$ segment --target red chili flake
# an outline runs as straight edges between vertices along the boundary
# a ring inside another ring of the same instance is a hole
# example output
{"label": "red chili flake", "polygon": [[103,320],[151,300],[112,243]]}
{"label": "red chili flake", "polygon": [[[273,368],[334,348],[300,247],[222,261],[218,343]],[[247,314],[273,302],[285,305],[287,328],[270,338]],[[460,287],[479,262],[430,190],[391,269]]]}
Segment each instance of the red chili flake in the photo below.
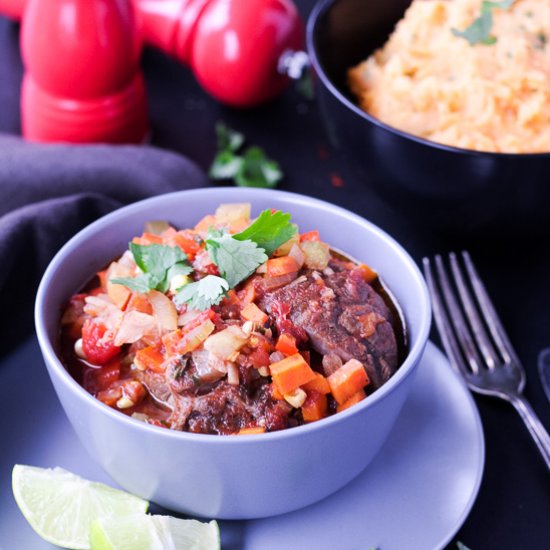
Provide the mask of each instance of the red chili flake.
{"label": "red chili flake", "polygon": [[333,172],[330,176],[332,186],[338,188],[340,188],[344,186],[344,181],[342,177],[338,174]]}

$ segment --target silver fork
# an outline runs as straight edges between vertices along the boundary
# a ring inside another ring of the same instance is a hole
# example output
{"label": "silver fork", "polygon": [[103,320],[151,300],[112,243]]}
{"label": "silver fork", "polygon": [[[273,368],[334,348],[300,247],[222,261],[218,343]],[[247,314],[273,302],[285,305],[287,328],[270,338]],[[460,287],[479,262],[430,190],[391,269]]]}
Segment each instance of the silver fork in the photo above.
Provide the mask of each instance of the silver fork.
{"label": "silver fork", "polygon": [[422,260],[428,287],[432,299],[434,316],[444,347],[452,365],[464,378],[471,390],[503,399],[511,403],[520,415],[534,440],[550,471],[550,436],[523,394],[525,383],[525,371],[513,348],[484,286],[475,268],[468,252],[462,252],[462,268],[456,253],[449,253],[450,276],[441,256],[436,254],[433,264],[427,257]]}

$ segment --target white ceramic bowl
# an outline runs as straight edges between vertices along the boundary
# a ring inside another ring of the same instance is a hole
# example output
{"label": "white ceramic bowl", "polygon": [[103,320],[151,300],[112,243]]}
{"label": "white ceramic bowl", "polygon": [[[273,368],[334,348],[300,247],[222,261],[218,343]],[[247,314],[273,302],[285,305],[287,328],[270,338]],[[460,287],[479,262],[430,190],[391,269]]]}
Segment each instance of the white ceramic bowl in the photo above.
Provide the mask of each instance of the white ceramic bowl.
{"label": "white ceramic bowl", "polygon": [[[428,337],[431,315],[428,295],[422,276],[412,259],[395,241],[377,227],[349,211],[309,197],[279,191],[231,188],[210,188],[168,194],[145,200],[111,213],[87,227],[68,242],[54,258],[45,273],[38,292],[35,313],[38,338],[51,380],[66,413],[81,441],[93,458],[126,490],[173,510],[198,516],[232,519],[243,519],[274,515],[298,509],[326,497],[352,480],[363,470],[377,453],[389,434],[410,389]],[[57,354],[60,314],[69,297],[110,260],[123,252],[131,238],[142,231],[144,222],[154,219],[165,219],[182,228],[192,226],[205,214],[214,212],[219,203],[251,201],[254,215],[268,207],[290,212],[302,231],[319,229],[323,240],[372,266],[389,287],[403,311],[409,338],[409,350],[404,362],[388,382],[356,406],[318,422],[282,431],[248,436],[221,436],[177,432],[142,423],[108,407],[88,393],[68,374]]]}

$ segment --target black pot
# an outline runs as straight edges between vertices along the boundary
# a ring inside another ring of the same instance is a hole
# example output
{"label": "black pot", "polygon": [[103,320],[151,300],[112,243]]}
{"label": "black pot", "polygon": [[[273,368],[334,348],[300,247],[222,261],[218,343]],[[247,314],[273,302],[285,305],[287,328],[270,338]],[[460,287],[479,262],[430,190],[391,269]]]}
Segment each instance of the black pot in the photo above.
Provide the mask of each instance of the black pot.
{"label": "black pot", "polygon": [[331,144],[347,158],[362,180],[404,213],[437,229],[476,234],[489,230],[533,231],[550,230],[550,153],[536,154],[509,154],[478,152],[438,144],[406,133],[386,125],[363,111],[358,107],[346,83],[347,70],[366,58],[377,48],[382,46],[411,1],[405,0],[321,0],[313,11],[307,24],[307,45],[310,59],[317,77],[317,95]]}

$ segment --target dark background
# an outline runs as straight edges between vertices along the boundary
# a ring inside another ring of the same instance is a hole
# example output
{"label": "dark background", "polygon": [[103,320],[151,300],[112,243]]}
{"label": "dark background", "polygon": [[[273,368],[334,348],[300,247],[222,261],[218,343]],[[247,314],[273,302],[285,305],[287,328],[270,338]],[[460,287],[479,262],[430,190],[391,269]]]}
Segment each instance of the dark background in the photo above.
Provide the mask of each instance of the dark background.
{"label": "dark background", "polygon": [[[308,99],[295,87],[267,106],[250,110],[235,110],[219,105],[201,90],[188,70],[158,52],[145,50],[143,60],[148,90],[153,144],[185,155],[207,170],[216,150],[214,127],[217,121],[222,121],[245,134],[249,142],[263,147],[271,157],[279,161],[285,174],[279,188],[318,197],[352,210],[379,225],[400,242],[420,265],[422,256],[469,248],[527,372],[526,395],[546,427],[550,429],[550,406],[544,395],[537,376],[536,361],[539,350],[550,346],[550,232],[529,233],[519,226],[491,234],[490,239],[482,234],[464,236],[459,231],[443,233],[430,225],[430,211],[425,212],[425,224],[402,208],[393,207],[391,199],[380,199],[373,190],[372,182],[358,179],[352,170],[329,145],[316,102]],[[455,549],[457,540],[474,550],[491,549],[508,550],[549,548],[550,541],[550,477],[519,417],[509,405],[492,399],[476,396],[484,428],[486,447],[485,471],[479,495],[471,513],[450,547]],[[19,91],[22,69],[18,43],[19,26],[0,17],[0,132],[20,134]],[[314,5],[314,0],[297,0],[304,21]],[[433,339],[439,342],[434,330]]]}

